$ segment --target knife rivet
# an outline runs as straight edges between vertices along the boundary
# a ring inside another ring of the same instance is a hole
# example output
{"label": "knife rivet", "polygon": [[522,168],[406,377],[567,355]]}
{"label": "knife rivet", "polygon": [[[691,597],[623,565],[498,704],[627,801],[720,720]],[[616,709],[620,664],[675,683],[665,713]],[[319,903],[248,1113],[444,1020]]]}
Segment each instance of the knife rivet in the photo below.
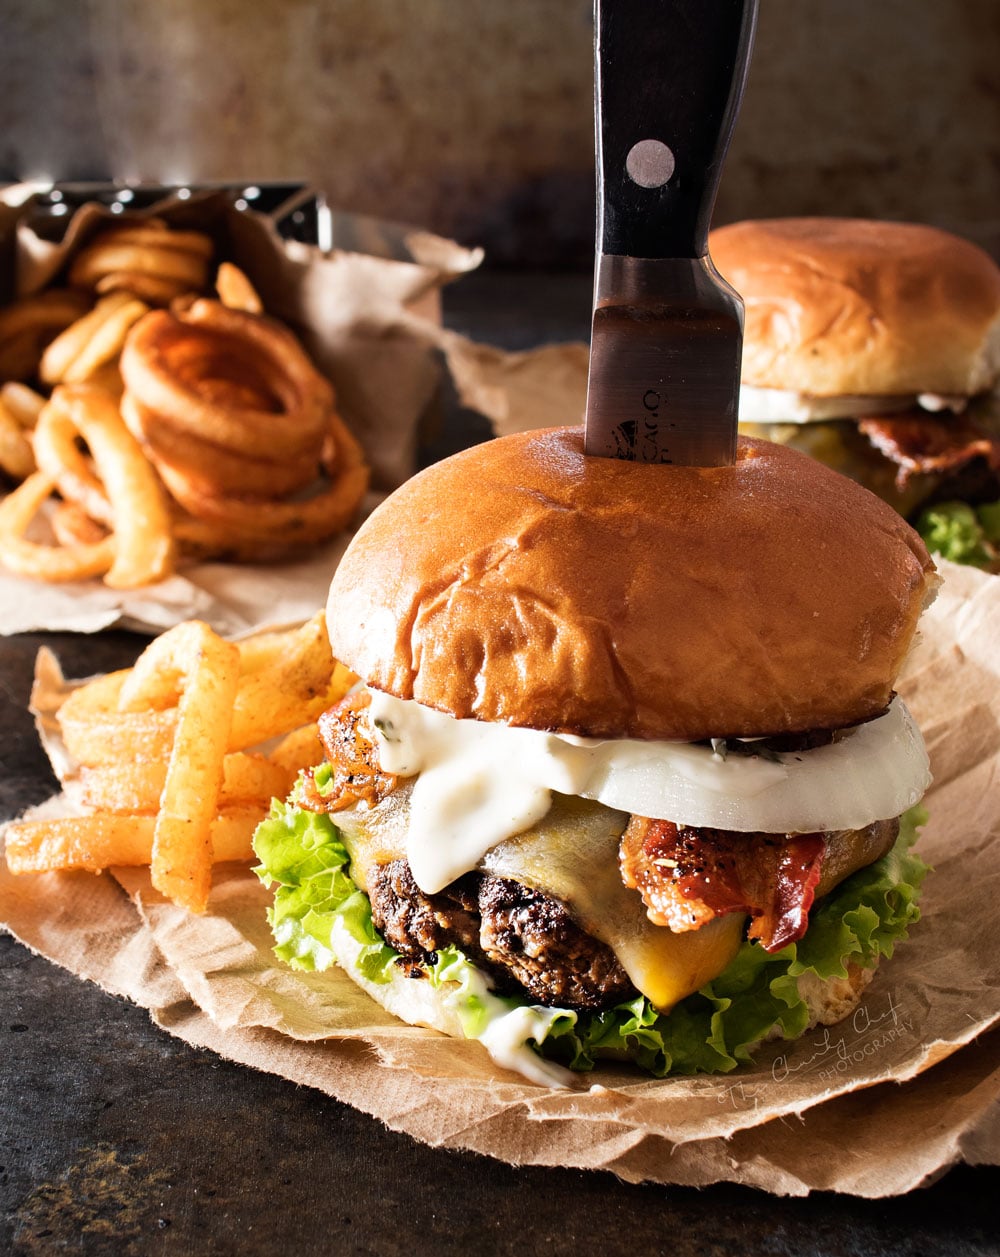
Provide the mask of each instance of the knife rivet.
{"label": "knife rivet", "polygon": [[638,141],[630,150],[626,158],[626,171],[632,181],[639,186],[649,188],[657,188],[667,184],[675,171],[675,158],[671,149],[660,141],[652,139]]}

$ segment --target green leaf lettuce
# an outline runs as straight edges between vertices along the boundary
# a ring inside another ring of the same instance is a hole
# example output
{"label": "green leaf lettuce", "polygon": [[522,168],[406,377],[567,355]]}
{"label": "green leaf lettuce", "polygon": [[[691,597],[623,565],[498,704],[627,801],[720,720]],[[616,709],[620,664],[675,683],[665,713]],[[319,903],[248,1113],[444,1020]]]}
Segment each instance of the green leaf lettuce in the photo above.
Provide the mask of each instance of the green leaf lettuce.
{"label": "green leaf lettuce", "polygon": [[929,551],[952,562],[989,569],[1000,559],[1000,501],[975,507],[961,501],[949,501],[928,507],[919,516],[916,526]]}

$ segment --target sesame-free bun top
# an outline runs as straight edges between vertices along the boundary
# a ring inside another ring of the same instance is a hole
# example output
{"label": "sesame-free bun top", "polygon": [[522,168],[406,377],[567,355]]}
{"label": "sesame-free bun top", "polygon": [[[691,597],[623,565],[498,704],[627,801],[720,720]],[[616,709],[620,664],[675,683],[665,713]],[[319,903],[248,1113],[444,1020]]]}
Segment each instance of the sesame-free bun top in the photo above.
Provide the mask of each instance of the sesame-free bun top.
{"label": "sesame-free bun top", "polygon": [[744,221],[712,231],[708,247],[718,269],[743,297],[746,312],[742,379],[745,384],[818,396],[938,394],[968,396],[990,388],[1000,373],[1000,269],[988,254],[971,243],[945,231],[921,225],[868,220],[815,217]]}
{"label": "sesame-free bun top", "polygon": [[584,456],[582,428],[556,428],[497,438],[434,464],[396,490],[362,525],[335,573],[326,610],[333,653],[375,688],[455,715],[590,736],[689,740],[841,727],[869,718],[885,708],[935,572],[918,534],[874,495],[803,455],[767,442],[740,438],[736,465],[722,468],[660,466]]}

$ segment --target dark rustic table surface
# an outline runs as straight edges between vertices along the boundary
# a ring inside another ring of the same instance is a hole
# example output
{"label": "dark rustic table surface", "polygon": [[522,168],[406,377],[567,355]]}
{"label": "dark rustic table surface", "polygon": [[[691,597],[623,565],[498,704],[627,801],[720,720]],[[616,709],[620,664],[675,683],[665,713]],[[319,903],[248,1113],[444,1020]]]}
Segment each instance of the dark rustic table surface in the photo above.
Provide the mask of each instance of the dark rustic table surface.
{"label": "dark rustic table surface", "polygon": [[[565,1254],[780,1255],[846,1257],[1000,1254],[1000,1170],[960,1167],[908,1197],[875,1202],[824,1194],[789,1200],[725,1184],[702,1190],[623,1184],[607,1174],[543,1168],[515,1169],[482,1157],[428,1148],[321,1094],[194,1050],[153,1026],[143,1010],[108,995],[33,955],[9,937],[0,935],[0,1253],[227,1254]],[[71,676],[129,665],[143,640],[121,631],[96,635],[34,634],[0,640],[0,820],[43,800],[56,786],[26,711],[34,654],[42,643],[53,647]],[[464,280],[446,297],[447,322],[483,340],[519,349],[546,339],[585,338],[588,331],[589,279],[485,275]],[[451,405],[438,446],[486,435],[482,422]]]}

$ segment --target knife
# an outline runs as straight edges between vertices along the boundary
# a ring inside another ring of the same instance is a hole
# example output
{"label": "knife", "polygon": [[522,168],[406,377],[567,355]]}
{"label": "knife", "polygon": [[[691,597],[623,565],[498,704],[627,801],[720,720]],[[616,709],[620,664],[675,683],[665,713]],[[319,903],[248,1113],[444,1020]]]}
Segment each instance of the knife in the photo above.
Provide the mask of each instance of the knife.
{"label": "knife", "polygon": [[585,432],[586,454],[645,462],[717,466],[735,462],[743,315],[742,300],[718,274],[707,255],[707,236],[721,171],[741,101],[756,22],[757,0],[595,0],[595,105],[598,207],[597,254]]}

